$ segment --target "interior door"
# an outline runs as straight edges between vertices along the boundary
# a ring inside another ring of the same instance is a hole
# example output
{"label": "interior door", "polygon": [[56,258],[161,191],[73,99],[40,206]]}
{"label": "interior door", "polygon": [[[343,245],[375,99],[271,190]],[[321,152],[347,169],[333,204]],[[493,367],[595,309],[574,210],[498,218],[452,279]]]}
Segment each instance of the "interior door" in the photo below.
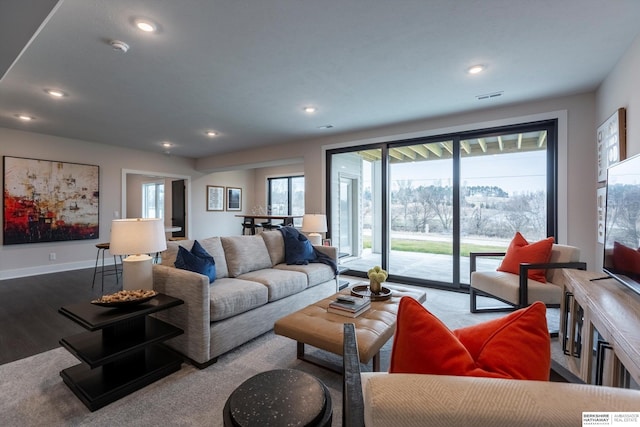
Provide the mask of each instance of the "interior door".
{"label": "interior door", "polygon": [[186,237],[185,222],[186,213],[185,208],[185,180],[176,180],[172,182],[172,210],[171,225],[177,227],[181,227],[181,230],[176,232],[172,232],[172,237]]}

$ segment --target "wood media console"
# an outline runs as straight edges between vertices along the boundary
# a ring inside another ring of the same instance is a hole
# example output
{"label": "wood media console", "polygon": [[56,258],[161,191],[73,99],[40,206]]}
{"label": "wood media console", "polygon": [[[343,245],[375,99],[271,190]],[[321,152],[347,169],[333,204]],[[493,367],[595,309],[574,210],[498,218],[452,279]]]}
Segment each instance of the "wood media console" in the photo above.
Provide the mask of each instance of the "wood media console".
{"label": "wood media console", "polygon": [[559,340],[563,348],[565,361],[570,371],[586,383],[628,388],[639,388],[640,380],[640,296],[612,278],[602,279],[603,273],[575,270],[564,270],[565,279],[563,300],[561,306],[561,314]]}

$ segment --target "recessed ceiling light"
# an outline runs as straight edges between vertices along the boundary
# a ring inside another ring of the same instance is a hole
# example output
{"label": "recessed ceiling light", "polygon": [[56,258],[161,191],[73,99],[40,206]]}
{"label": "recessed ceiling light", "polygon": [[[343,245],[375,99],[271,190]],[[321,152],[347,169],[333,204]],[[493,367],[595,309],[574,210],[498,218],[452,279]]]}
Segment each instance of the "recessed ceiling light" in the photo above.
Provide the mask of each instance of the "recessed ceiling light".
{"label": "recessed ceiling light", "polygon": [[31,121],[35,119],[34,117],[28,115],[22,114],[17,114],[14,116],[21,120],[26,121]]}
{"label": "recessed ceiling light", "polygon": [[486,66],[482,65],[475,65],[469,68],[468,68],[467,72],[470,74],[476,74],[480,73],[486,69]]}
{"label": "recessed ceiling light", "polygon": [[307,106],[303,108],[303,111],[310,114],[315,113],[317,110],[317,108],[312,106]]}
{"label": "recessed ceiling light", "polygon": [[205,135],[210,137],[214,137],[218,135],[218,133],[212,130],[209,130],[205,132]]}
{"label": "recessed ceiling light", "polygon": [[147,32],[154,32],[158,29],[157,28],[156,24],[148,20],[142,19],[136,19],[134,22],[136,27],[142,31]]}
{"label": "recessed ceiling light", "polygon": [[66,94],[66,93],[60,90],[54,89],[45,89],[45,92],[51,96],[57,98],[61,98],[67,95]]}
{"label": "recessed ceiling light", "polygon": [[162,145],[163,147],[168,148],[172,146],[173,145],[169,142],[163,142]]}

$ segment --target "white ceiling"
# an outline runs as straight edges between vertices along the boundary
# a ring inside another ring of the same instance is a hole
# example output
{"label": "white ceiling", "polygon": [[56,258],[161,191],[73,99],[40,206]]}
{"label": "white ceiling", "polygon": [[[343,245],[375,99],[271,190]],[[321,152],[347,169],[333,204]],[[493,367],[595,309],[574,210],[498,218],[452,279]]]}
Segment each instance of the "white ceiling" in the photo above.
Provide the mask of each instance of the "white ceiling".
{"label": "white ceiling", "polygon": [[[71,138],[163,152],[162,141],[172,142],[172,154],[196,158],[270,144],[311,139],[369,128],[549,97],[595,90],[640,31],[640,0],[239,0],[1,0],[0,13],[0,126]],[[160,30],[154,34],[141,33],[131,22],[140,16],[157,22]],[[115,52],[107,43],[114,38],[130,44],[128,53]],[[467,67],[479,63],[487,65],[487,71],[474,77],[466,74]],[[54,100],[43,91],[47,88],[63,89],[69,96]],[[502,96],[479,101],[476,96],[503,91]],[[15,114],[29,114],[36,119],[27,123],[16,119]],[[310,116],[301,110],[305,105],[317,106],[318,112]],[[221,133],[212,139],[203,134],[209,128]]]}

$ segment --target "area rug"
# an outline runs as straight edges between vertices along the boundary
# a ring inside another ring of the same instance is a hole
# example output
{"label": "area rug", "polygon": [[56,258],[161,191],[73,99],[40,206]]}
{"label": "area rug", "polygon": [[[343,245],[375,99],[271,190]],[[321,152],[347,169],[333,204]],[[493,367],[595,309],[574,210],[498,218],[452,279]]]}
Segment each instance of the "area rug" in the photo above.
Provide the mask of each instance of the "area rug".
{"label": "area rug", "polygon": [[[341,426],[342,404],[341,375],[296,359],[296,342],[269,332],[219,358],[218,362],[201,371],[185,363],[181,370],[94,412],[89,411],[62,381],[59,371],[79,363],[77,359],[62,347],[0,366],[0,426],[9,426],[153,426],[161,424],[175,426],[222,426],[222,411],[228,397],[238,385],[255,374],[274,369],[298,369],[318,377],[329,389],[333,405],[333,426]],[[428,297],[425,306],[453,329],[504,315],[495,313],[473,314],[468,312],[468,295],[442,291],[427,290]],[[342,365],[341,357],[308,346],[308,353],[327,362]],[[381,351],[381,370],[388,369],[392,342],[388,341]],[[557,311],[549,311],[551,317],[557,316]],[[363,370],[370,370],[370,366],[363,366]]]}
{"label": "area rug", "polygon": [[[227,398],[238,385],[255,374],[273,369],[298,369],[319,377],[329,388],[334,405],[334,419],[341,419],[341,375],[295,359],[296,345],[292,340],[274,335],[272,331],[219,358],[217,363],[203,370],[199,370],[190,365],[184,364],[181,370],[94,412],[89,411],[62,381],[58,372],[79,362],[65,349],[59,348],[8,364],[0,366],[0,426],[152,426],[163,424],[175,426],[222,426],[222,409]],[[318,350],[316,357],[330,357],[334,356]],[[341,358],[333,361],[339,363]]]}

